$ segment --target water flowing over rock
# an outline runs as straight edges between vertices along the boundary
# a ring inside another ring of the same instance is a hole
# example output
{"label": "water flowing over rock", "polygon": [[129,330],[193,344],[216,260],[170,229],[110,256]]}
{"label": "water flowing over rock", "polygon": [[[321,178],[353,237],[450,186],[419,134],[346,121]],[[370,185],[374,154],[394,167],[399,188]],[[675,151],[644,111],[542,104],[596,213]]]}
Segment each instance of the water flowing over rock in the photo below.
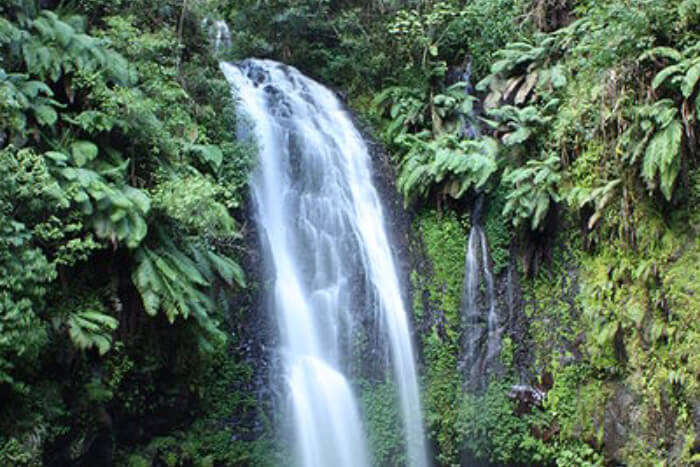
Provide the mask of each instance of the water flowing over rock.
{"label": "water flowing over rock", "polygon": [[218,52],[222,49],[227,49],[231,47],[231,35],[230,30],[226,22],[222,20],[213,20],[205,18],[200,25],[206,31],[210,41],[213,43],[214,48],[214,52]]}
{"label": "water flowing over rock", "polygon": [[[275,275],[270,291],[271,307],[278,323],[282,344],[282,352],[297,445],[304,467],[346,466],[360,467],[369,463],[365,434],[355,396],[349,378],[354,341],[367,321],[379,329],[399,391],[409,464],[418,467],[427,465],[416,371],[408,319],[377,193],[371,182],[367,146],[335,94],[292,68],[269,60],[247,60],[238,64],[222,64],[221,68],[240,102],[239,106],[253,125],[249,134],[253,134],[259,146],[259,164],[251,182],[262,240]],[[360,319],[370,315],[372,320]]]}
{"label": "water flowing over rock", "polygon": [[[504,329],[497,313],[494,280],[491,268],[488,247],[485,234],[482,227],[480,218],[483,201],[481,195],[477,200],[472,215],[472,224],[465,261],[465,273],[463,291],[462,313],[465,324],[465,357],[463,362],[468,379],[467,384],[473,388],[483,388],[488,380],[488,370],[496,360],[500,351],[501,338]],[[480,277],[483,277],[484,289],[480,289]]]}

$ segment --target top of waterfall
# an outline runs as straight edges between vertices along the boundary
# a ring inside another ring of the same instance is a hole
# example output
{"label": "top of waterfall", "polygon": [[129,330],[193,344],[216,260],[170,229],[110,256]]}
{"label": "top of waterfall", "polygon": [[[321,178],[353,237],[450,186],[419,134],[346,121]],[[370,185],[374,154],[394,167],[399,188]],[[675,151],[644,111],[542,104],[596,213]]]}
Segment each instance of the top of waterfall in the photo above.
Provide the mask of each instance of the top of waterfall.
{"label": "top of waterfall", "polygon": [[218,52],[222,49],[227,49],[232,46],[230,30],[226,22],[222,20],[213,20],[209,18],[202,19],[201,26],[203,30],[205,30],[209,39],[214,45],[214,51]]}

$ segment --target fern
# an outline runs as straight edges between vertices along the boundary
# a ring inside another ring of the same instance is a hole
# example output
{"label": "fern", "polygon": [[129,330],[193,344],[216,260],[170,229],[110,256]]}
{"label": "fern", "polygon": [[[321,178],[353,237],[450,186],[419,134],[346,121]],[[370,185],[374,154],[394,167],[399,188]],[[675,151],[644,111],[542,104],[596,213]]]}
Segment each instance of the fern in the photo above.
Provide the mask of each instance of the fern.
{"label": "fern", "polygon": [[243,272],[239,265],[231,259],[196,244],[189,247],[190,256],[180,249],[158,229],[157,236],[162,246],[154,249],[141,246],[136,253],[137,266],[132,275],[132,280],[141,297],[146,312],[152,316],[162,311],[171,323],[178,318],[187,319],[193,317],[207,337],[202,341],[202,345],[211,340],[218,341],[225,338],[212,316],[215,306],[210,289],[219,280],[230,286],[235,282],[240,286],[245,286]]}
{"label": "fern", "polygon": [[0,128],[4,127],[19,135],[24,133],[28,126],[28,117],[32,115],[40,126],[50,126],[54,124],[58,117],[56,110],[61,105],[53,99],[53,92],[46,84],[40,81],[32,80],[25,74],[7,74],[4,69],[0,68],[0,118]]}
{"label": "fern", "polygon": [[559,56],[564,49],[558,35],[536,34],[532,43],[523,41],[508,43],[504,48],[497,51],[495,55],[497,59],[491,66],[489,74],[476,85],[476,89],[480,91],[489,91],[484,104],[487,109],[495,108],[503,104],[511,102],[518,106],[537,100],[533,90],[541,88],[559,89],[566,85],[567,79],[564,67],[558,64],[551,65],[551,62]]}
{"label": "fern", "polygon": [[372,102],[375,109],[380,116],[387,116],[390,120],[383,133],[385,140],[390,143],[394,141],[398,136],[410,129],[416,130],[428,121],[427,114],[428,114],[429,104],[426,91],[402,86],[387,87],[375,97]]}
{"label": "fern", "polygon": [[553,99],[541,108],[533,105],[527,106],[523,108],[507,105],[497,108],[491,109],[488,114],[502,124],[498,129],[503,134],[502,141],[505,146],[520,146],[530,141],[532,136],[537,134],[547,126],[552,119],[549,113],[555,109],[559,102],[557,99]]}
{"label": "fern", "polygon": [[56,82],[64,74],[70,74],[80,70],[89,72],[102,71],[107,79],[122,85],[128,84],[130,76],[127,62],[122,56],[107,48],[104,40],[92,37],[75,28],[77,21],[63,20],[51,11],[42,11],[37,18],[26,20],[23,29],[7,27],[7,24],[0,24],[0,41],[5,43],[17,58],[22,58],[28,73],[41,79]]}
{"label": "fern", "polygon": [[55,330],[59,332],[65,332],[76,349],[83,350],[96,349],[100,355],[106,354],[112,346],[112,335],[119,325],[119,321],[109,314],[98,293],[93,292],[86,295],[81,294],[72,295],[58,303],[51,321]]}
{"label": "fern", "polygon": [[[61,151],[52,151],[44,154],[52,167],[62,191],[67,194],[70,203],[74,205],[91,220],[91,224],[98,238],[111,240],[115,245],[122,240],[128,248],[137,248],[147,233],[146,215],[150,208],[150,200],[145,193],[124,183],[123,178],[128,161],[123,161],[114,165],[101,160],[94,160],[98,155],[97,147],[92,143],[85,141],[77,141],[72,144],[71,157]],[[90,167],[86,166],[87,162],[92,162]],[[72,161],[74,165],[67,165]]]}
{"label": "fern", "polygon": [[654,59],[663,59],[671,62],[656,74],[652,82],[652,89],[656,90],[662,87],[666,87],[672,90],[680,91],[684,99],[688,99],[694,94],[700,80],[700,45],[695,45],[687,48],[682,53],[676,50],[668,47],[657,47],[641,55],[639,61]]}
{"label": "fern", "polygon": [[675,119],[662,129],[656,132],[646,148],[642,169],[642,175],[652,190],[656,185],[656,175],[659,174],[660,188],[666,199],[670,202],[672,195],[674,183],[680,168],[680,158],[682,137],[683,129],[680,121]]}
{"label": "fern", "polygon": [[493,138],[485,137],[475,140],[461,140],[455,135],[446,133],[434,140],[426,140],[430,133],[425,132],[418,135],[407,135],[399,141],[410,148],[402,162],[397,183],[399,189],[403,194],[408,204],[414,198],[426,195],[435,185],[442,185],[445,192],[455,198],[461,198],[470,188],[481,190],[497,170],[496,157],[498,150],[498,144]]}
{"label": "fern", "polygon": [[112,343],[111,334],[118,326],[118,321],[114,318],[99,311],[93,310],[81,310],[70,314],[68,318],[68,330],[71,340],[76,347],[83,350],[95,347],[98,351],[100,355],[104,355],[110,348]]}
{"label": "fern", "polygon": [[513,225],[517,227],[524,221],[529,221],[531,231],[541,229],[551,205],[559,201],[558,187],[561,177],[559,170],[559,159],[555,156],[551,156],[544,161],[536,160],[530,160],[522,167],[505,172],[502,179],[502,183],[508,191],[504,208],[503,215],[511,218]]}

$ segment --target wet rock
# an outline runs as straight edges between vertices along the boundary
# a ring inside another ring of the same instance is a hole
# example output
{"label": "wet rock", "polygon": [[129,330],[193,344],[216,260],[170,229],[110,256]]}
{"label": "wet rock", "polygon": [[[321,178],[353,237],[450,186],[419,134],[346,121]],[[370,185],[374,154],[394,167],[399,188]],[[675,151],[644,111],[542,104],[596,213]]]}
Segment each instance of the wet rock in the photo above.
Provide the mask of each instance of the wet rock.
{"label": "wet rock", "polygon": [[507,397],[516,402],[516,415],[519,416],[531,412],[534,407],[541,407],[546,393],[540,389],[529,385],[513,385]]}
{"label": "wet rock", "polygon": [[632,431],[634,409],[635,405],[635,398],[631,391],[625,387],[621,385],[617,387],[613,396],[608,402],[605,408],[604,419],[604,429],[603,446],[607,457],[617,462],[622,462],[621,450],[629,439]]}
{"label": "wet rock", "polygon": [[694,399],[692,402],[692,416],[695,438],[693,448],[693,453],[700,453],[700,399]]}

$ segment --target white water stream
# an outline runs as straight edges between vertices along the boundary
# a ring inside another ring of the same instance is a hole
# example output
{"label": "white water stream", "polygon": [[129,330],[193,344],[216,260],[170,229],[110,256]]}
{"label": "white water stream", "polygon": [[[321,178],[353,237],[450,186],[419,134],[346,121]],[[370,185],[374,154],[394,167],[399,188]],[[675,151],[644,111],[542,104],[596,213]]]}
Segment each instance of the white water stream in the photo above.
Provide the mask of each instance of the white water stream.
{"label": "white water stream", "polygon": [[[349,382],[347,367],[358,307],[370,307],[382,340],[388,346],[391,365],[398,390],[409,466],[424,467],[427,463],[416,370],[408,319],[377,193],[372,183],[368,150],[362,137],[334,93],[290,67],[268,60],[247,60],[238,64],[222,64],[221,68],[239,101],[238,107],[249,117],[259,149],[259,165],[251,180],[262,238],[275,271],[273,305],[283,344],[282,353],[294,417],[295,437],[304,467],[361,467],[369,464],[366,436],[356,398]],[[363,284],[363,298],[358,297],[354,285],[358,278]]]}

